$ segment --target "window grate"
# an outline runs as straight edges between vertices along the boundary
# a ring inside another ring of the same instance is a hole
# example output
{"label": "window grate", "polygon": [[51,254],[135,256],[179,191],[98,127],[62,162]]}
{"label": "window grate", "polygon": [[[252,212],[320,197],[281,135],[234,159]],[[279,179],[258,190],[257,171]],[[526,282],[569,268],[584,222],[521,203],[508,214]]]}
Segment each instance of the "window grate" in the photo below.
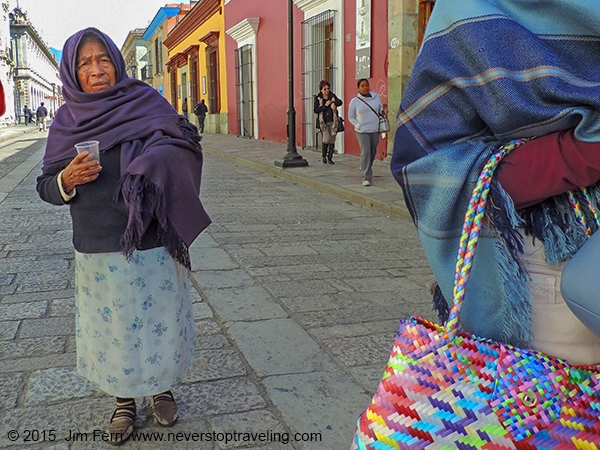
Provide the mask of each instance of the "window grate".
{"label": "window grate", "polygon": [[220,112],[219,80],[218,53],[218,47],[209,46],[206,48],[207,64],[208,102],[209,114],[219,114]]}
{"label": "window grate", "polygon": [[303,148],[310,147],[319,147],[316,125],[316,116],[313,111],[314,103],[314,97],[319,91],[319,82],[324,79],[330,82],[332,91],[335,92],[336,63],[334,29],[335,10],[328,10],[302,22],[302,116],[303,120],[302,127],[301,144]]}
{"label": "window grate", "polygon": [[251,138],[254,137],[254,111],[253,88],[253,59],[252,45],[248,44],[235,50],[236,60],[236,65],[235,69],[236,77],[236,92],[237,114],[237,132],[238,136]]}

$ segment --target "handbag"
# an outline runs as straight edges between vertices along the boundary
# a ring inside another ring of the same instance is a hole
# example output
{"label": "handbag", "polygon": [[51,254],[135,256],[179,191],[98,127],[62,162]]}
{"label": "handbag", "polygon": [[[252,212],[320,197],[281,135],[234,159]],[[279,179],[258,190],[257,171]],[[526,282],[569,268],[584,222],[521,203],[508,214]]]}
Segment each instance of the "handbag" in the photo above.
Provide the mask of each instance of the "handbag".
{"label": "handbag", "polygon": [[344,123],[344,119],[338,116],[337,131],[338,133],[346,131],[345,130]]}
{"label": "handbag", "polygon": [[382,133],[386,133],[390,131],[390,123],[387,117],[380,117],[379,120],[379,132]]}
{"label": "handbag", "polygon": [[502,157],[523,141],[512,141],[490,158],[477,181],[465,218],[457,259],[453,301],[448,321],[443,327],[419,317],[402,318],[387,366],[371,403],[358,418],[352,445],[352,450],[415,449],[600,449],[600,366],[574,366],[565,361],[534,350],[516,347],[476,336],[459,329],[460,311],[481,227],[493,172]]}
{"label": "handbag", "polygon": [[378,132],[381,133],[386,133],[390,131],[390,124],[388,119],[387,116],[383,117],[380,116],[371,105],[369,105],[366,101],[359,97],[355,97],[357,98],[370,108],[379,119]]}

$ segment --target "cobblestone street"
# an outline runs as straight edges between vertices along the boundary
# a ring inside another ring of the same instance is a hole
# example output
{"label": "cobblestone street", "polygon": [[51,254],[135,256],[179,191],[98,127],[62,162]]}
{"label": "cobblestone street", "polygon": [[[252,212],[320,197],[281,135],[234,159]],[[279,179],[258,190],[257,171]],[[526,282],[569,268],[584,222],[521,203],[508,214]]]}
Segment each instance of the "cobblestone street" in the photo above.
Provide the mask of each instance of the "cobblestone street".
{"label": "cobblestone street", "polygon": [[[219,156],[222,147],[230,153],[234,139],[207,138],[201,198],[214,223],[191,246],[194,309],[198,335],[195,361],[182,384],[173,389],[180,408],[180,420],[171,430],[156,426],[145,404],[138,410],[138,432],[163,432],[165,442],[127,442],[123,448],[258,449],[305,449],[338,450],[349,448],[356,419],[373,395],[392,345],[399,318],[418,314],[434,320],[428,288],[431,276],[412,223],[376,209],[357,206],[347,200],[303,186]],[[35,190],[35,180],[40,171],[45,135],[29,132],[0,144],[0,448],[89,449],[109,446],[92,439],[94,430],[105,430],[115,401],[79,376],[75,370],[73,251],[68,207],[55,207],[41,202]],[[222,433],[311,434],[321,436],[321,442],[185,442],[166,442],[167,433],[208,433]],[[357,167],[358,159],[348,157],[347,167]],[[11,429],[20,433],[14,442],[8,439]],[[314,164],[305,171],[326,170]],[[341,160],[336,170],[346,170]],[[240,145],[252,144],[247,140],[238,140]]]}

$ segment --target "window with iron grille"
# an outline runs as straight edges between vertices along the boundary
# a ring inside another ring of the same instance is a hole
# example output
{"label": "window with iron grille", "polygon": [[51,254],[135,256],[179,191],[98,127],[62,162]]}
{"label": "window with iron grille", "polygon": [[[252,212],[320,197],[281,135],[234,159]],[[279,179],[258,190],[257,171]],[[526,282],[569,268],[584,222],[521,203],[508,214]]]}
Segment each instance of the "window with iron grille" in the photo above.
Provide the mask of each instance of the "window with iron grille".
{"label": "window with iron grille", "polygon": [[235,50],[236,58],[236,65],[235,69],[236,77],[236,83],[237,123],[238,127],[237,132],[238,136],[245,137],[254,137],[254,111],[253,88],[253,60],[252,45],[248,44]]}
{"label": "window with iron grille", "polygon": [[314,103],[314,96],[319,93],[319,81],[324,80],[330,81],[331,91],[335,92],[336,64],[334,28],[335,10],[328,10],[302,22],[302,85],[303,89],[302,112],[303,121],[302,126],[301,144],[303,148],[314,146],[318,148],[318,136],[316,126],[316,116],[313,111]]}
{"label": "window with iron grille", "polygon": [[220,113],[219,84],[218,52],[218,47],[209,46],[206,48],[207,60],[207,71],[208,103],[209,113],[214,114]]}
{"label": "window with iron grille", "polygon": [[191,104],[192,108],[197,104],[199,100],[198,89],[199,83],[198,64],[198,60],[197,55],[193,55],[190,59],[190,87],[191,91],[190,94],[191,100]]}
{"label": "window with iron grille", "polygon": [[418,21],[419,25],[418,32],[418,46],[419,50],[422,44],[426,28],[432,11],[435,4],[435,0],[419,0],[419,14]]}
{"label": "window with iron grille", "polygon": [[178,104],[177,99],[177,69],[175,68],[171,68],[170,70],[170,74],[171,96],[171,104],[175,110],[179,112]]}
{"label": "window with iron grille", "polygon": [[159,37],[155,41],[155,66],[156,74],[158,74],[162,73],[162,41]]}
{"label": "window with iron grille", "polygon": [[148,83],[152,84],[153,78],[153,66],[151,65],[146,65],[140,70],[142,70],[141,74],[142,80]]}

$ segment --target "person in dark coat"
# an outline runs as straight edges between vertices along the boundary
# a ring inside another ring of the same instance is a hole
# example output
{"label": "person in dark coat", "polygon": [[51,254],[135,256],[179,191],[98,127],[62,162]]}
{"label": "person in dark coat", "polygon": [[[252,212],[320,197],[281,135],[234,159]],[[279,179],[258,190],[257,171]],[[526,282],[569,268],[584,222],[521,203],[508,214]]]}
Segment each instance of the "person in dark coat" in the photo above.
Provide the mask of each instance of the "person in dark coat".
{"label": "person in dark coat", "polygon": [[337,97],[330,89],[330,83],[326,80],[320,80],[319,87],[320,92],[314,97],[314,113],[317,114],[317,128],[322,134],[322,160],[324,164],[334,164],[332,158],[335,146],[336,136],[338,132],[338,123],[340,119],[337,108],[342,105],[342,100]]}

